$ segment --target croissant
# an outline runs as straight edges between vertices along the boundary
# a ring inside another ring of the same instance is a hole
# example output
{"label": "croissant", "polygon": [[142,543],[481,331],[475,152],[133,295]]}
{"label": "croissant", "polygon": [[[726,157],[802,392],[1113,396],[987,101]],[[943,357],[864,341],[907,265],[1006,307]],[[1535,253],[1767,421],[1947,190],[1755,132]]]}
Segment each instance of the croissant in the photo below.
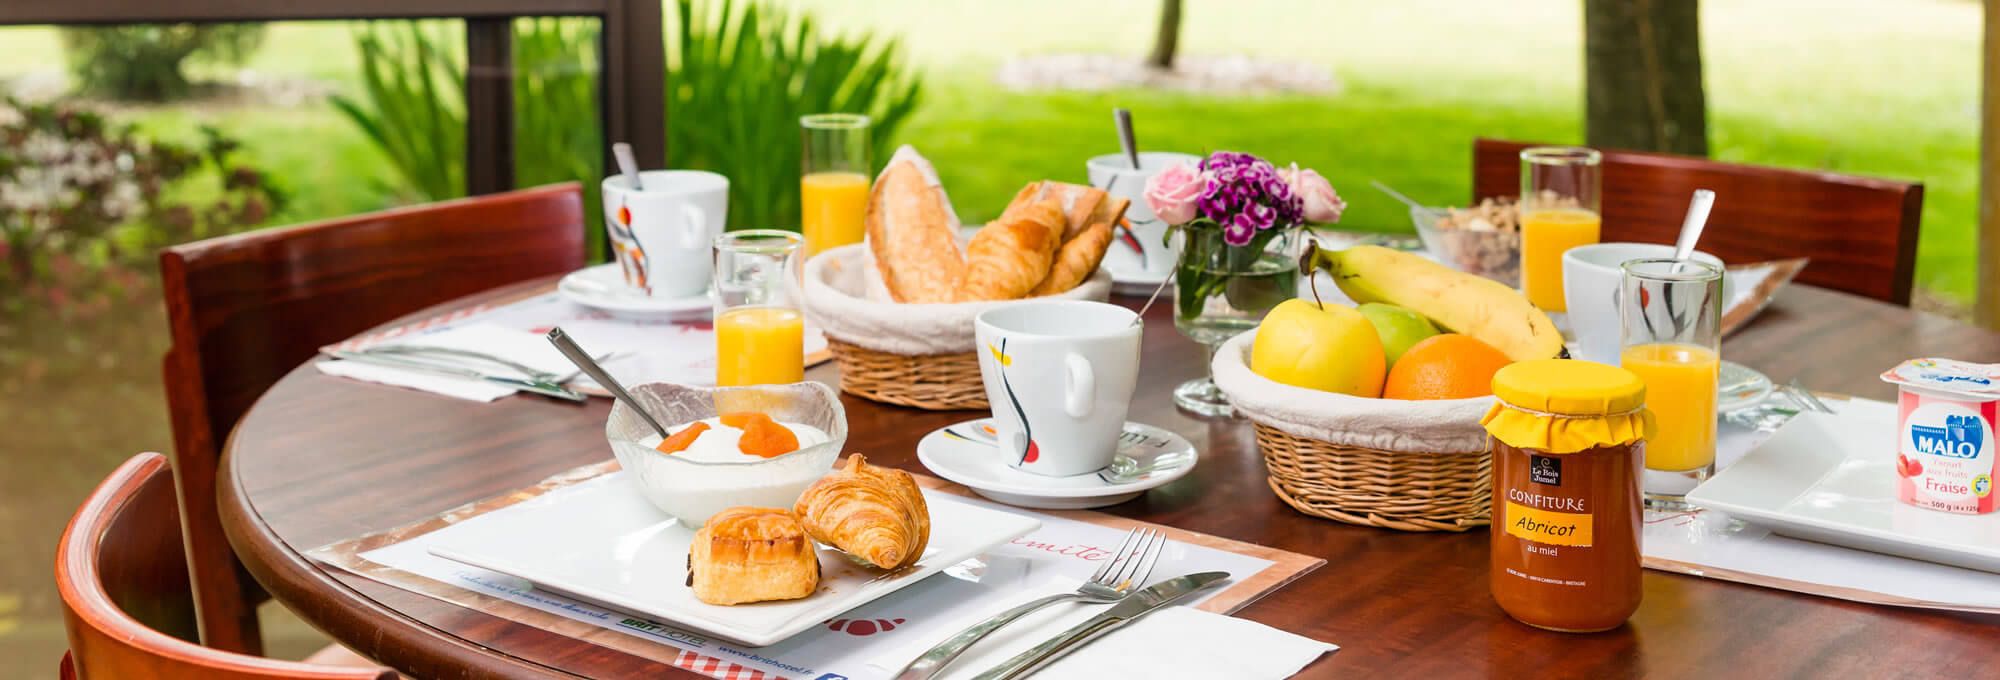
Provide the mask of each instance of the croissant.
{"label": "croissant", "polygon": [[743,507],[728,508],[712,516],[695,534],[688,557],[687,582],[696,598],[711,605],[732,605],[759,601],[799,599],[816,592],[821,573],[815,546],[793,513],[783,508]]}
{"label": "croissant", "polygon": [[1062,293],[1079,285],[1095,272],[1114,239],[1115,224],[1123,218],[1123,214],[1130,203],[1128,199],[1114,197],[1102,202],[1096,213],[1092,215],[1089,226],[1061,246],[1056,254],[1048,275],[1027,295],[1034,297]]}
{"label": "croissant", "polygon": [[977,232],[968,245],[965,281],[956,298],[961,301],[1017,299],[1025,295],[1046,277],[1058,246],[1063,220],[1058,204],[1051,200],[1034,203],[1016,211],[1015,218],[995,221]]}
{"label": "croissant", "polygon": [[1048,200],[1056,200],[1064,216],[1061,238],[1064,242],[1075,238],[1090,226],[1112,200],[1106,191],[1090,186],[1044,180],[1031,183],[1021,190],[1003,213],[1003,219],[1013,214],[1020,207],[1030,203]]}
{"label": "croissant", "polygon": [[900,470],[869,465],[861,454],[850,455],[845,467],[823,477],[802,493],[794,509],[805,529],[813,538],[857,557],[881,569],[895,569],[915,563],[924,553],[930,531],[930,517],[924,497],[910,474]]}

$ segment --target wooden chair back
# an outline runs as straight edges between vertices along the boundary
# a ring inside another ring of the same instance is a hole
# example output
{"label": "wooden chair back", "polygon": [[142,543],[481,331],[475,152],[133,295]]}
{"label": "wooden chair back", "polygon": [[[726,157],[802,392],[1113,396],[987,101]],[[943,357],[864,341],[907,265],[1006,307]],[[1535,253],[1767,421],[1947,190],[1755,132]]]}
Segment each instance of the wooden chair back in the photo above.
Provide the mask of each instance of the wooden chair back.
{"label": "wooden chair back", "polygon": [[71,520],[58,545],[56,572],[58,593],[63,603],[69,650],[61,662],[61,677],[82,680],[144,678],[159,680],[247,680],[256,679],[389,680],[397,676],[386,668],[330,667],[252,657],[207,648],[192,642],[195,619],[185,556],[182,552],[174,485],[163,455],[143,452],[123,464],[94,491]]}
{"label": "wooden chair back", "polygon": [[163,364],[175,442],[174,465],[203,642],[211,647],[250,654],[262,653],[253,605],[263,597],[232,554],[217,515],[215,485],[220,445],[240,417],[271,384],[327,345],[424,308],[495,287],[574,270],[585,264],[585,222],[580,184],[568,183],[347,217],[292,227],[256,231],[170,247],[160,254],[160,268],[172,342]]}
{"label": "wooden chair back", "polygon": [[[1603,241],[1674,243],[1692,191],[1700,187],[1715,190],[1717,198],[1699,247],[1732,265],[1796,257],[1812,259],[1796,280],[1902,305],[1910,301],[1924,185],[1853,176],[1742,165],[1668,154],[1607,150],[1603,152]],[[1473,199],[1520,195],[1519,151],[1533,144],[1477,138],[1473,152]]]}

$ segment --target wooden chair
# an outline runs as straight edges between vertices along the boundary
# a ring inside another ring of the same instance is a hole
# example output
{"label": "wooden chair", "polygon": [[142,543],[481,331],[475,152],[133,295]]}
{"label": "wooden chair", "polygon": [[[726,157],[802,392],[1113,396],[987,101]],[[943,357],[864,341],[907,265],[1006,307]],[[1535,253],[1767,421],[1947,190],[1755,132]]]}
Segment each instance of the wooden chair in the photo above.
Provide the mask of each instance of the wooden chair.
{"label": "wooden chair", "polygon": [[280,377],[316,354],[318,348],[426,307],[499,286],[574,270],[585,264],[585,225],[580,185],[568,183],[241,234],[175,246],[161,252],[160,267],[172,341],[163,363],[175,443],[174,469],[202,641],[213,648],[261,655],[255,605],[265,596],[237,563],[218,520],[215,486],[220,444],[254,400]]}
{"label": "wooden chair", "polygon": [[195,632],[194,602],[188,590],[188,565],[183,552],[173,482],[167,471],[167,460],[158,453],[141,453],[120,466],[87,499],[70,522],[59,543],[56,564],[57,589],[63,604],[70,651],[61,659],[61,678],[83,680],[145,678],[159,680],[247,680],[251,679],[390,680],[397,675],[384,667],[339,667],[273,660],[215,650],[190,642]]}
{"label": "wooden chair", "polygon": [[[1693,189],[1710,188],[1718,195],[1699,247],[1733,265],[1799,256],[1812,259],[1796,280],[1902,305],[1910,302],[1923,192],[1923,184],[1727,163],[1677,155],[1608,150],[1603,155],[1603,241],[1674,243]],[[1519,151],[1532,144],[1478,138],[1473,145],[1473,199],[1519,195]]]}

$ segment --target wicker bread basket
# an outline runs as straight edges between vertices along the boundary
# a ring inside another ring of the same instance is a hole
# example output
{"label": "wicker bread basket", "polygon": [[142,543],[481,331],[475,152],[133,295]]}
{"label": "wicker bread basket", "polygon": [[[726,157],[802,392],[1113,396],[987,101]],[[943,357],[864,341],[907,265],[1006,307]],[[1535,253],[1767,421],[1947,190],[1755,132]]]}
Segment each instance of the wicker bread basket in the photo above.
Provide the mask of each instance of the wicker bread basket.
{"label": "wicker bread basket", "polygon": [[[982,311],[1011,301],[934,304],[907,304],[891,301],[863,243],[826,250],[810,259],[804,270],[806,310],[813,323],[823,330],[839,371],[841,390],[872,401],[930,410],[985,409],[989,407],[975,350],[974,319]],[[1109,273],[1101,269],[1073,290],[1050,297],[1099,300],[1107,299],[1111,286]]]}
{"label": "wicker bread basket", "polygon": [[1491,497],[1491,456],[1479,419],[1491,403],[1491,397],[1423,402],[1360,398],[1283,385],[1249,371],[1247,357],[1255,331],[1231,339],[1217,352],[1214,365],[1216,383],[1255,427],[1257,444],[1269,473],[1269,486],[1282,501],[1306,514],[1348,523],[1409,531],[1464,531],[1489,524]]}

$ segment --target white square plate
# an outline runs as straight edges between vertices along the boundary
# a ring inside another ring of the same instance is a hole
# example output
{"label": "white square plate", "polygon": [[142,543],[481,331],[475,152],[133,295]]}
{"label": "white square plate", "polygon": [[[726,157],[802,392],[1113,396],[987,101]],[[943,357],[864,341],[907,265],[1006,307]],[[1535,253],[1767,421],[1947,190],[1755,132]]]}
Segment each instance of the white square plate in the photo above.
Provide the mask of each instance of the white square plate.
{"label": "white square plate", "polygon": [[1894,464],[1896,405],[1856,400],[1841,414],[1802,413],[1741,459],[1692,491],[1687,500],[1788,536],[1990,572],[2000,573],[2000,514],[1960,515],[1910,506],[1896,499]]}
{"label": "white square plate", "polygon": [[1041,527],[1037,519],[979,507],[943,493],[925,491],[932,519],[932,534],[924,555],[916,565],[885,576],[828,549],[820,550],[822,577],[817,593],[799,600],[720,606],[699,602],[685,584],[688,549],[694,533],[646,502],[622,473],[612,473],[435,531],[432,555],[525,579],[543,588],[624,611],[696,629],[751,646],[764,646],[783,640],[850,609],[893,592]]}

